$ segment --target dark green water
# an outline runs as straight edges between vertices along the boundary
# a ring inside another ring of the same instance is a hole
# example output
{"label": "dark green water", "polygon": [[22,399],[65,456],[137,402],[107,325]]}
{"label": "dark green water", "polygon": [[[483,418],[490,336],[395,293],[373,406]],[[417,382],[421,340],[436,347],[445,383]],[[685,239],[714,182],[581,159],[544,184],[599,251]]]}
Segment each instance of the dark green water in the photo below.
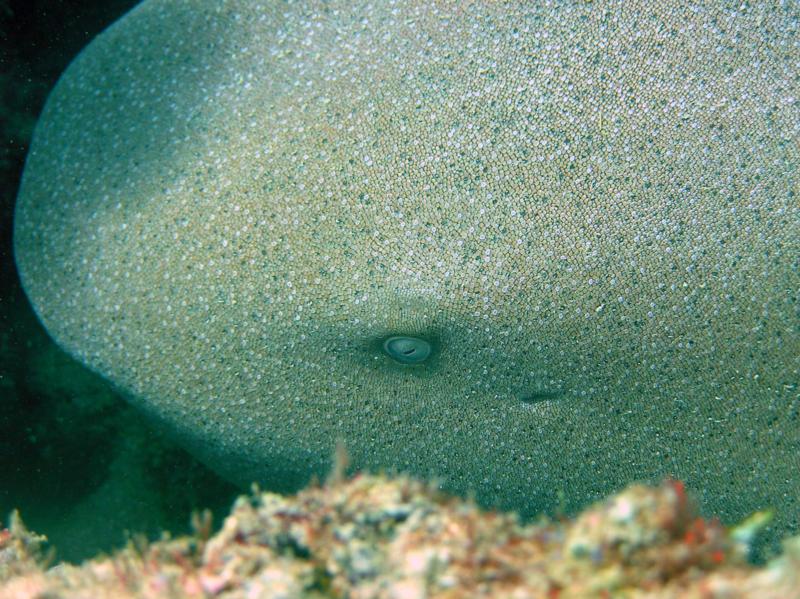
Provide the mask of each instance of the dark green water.
{"label": "dark green water", "polygon": [[191,510],[209,506],[221,521],[238,489],[223,481],[180,449],[165,441],[159,431],[119,398],[106,383],[59,350],[42,329],[21,290],[14,265],[11,244],[13,205],[33,127],[49,90],[72,58],[98,33],[135,4],[135,0],[70,1],[20,0],[0,3],[1,70],[0,75],[0,130],[2,134],[0,230],[0,516],[5,521],[10,510],[18,508],[30,529],[46,534],[62,559],[76,561],[123,544],[130,530],[156,537],[161,530],[187,531]]}

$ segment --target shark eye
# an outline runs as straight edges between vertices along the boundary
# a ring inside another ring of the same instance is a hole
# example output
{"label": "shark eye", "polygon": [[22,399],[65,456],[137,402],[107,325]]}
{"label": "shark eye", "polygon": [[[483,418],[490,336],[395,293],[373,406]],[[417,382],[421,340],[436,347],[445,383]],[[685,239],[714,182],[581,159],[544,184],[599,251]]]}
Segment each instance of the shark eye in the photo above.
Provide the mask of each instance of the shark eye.
{"label": "shark eye", "polygon": [[416,364],[424,361],[431,355],[431,344],[426,340],[414,337],[402,336],[392,336],[385,340],[383,344],[383,350],[393,359],[398,362],[406,364]]}

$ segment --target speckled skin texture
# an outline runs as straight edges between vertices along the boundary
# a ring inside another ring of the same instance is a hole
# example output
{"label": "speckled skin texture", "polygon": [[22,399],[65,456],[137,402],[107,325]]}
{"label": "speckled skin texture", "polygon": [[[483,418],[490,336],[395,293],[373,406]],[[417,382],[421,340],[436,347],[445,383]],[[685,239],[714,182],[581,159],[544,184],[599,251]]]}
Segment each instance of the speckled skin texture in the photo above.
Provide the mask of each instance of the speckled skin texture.
{"label": "speckled skin texture", "polygon": [[[16,215],[16,255],[24,285],[43,323],[62,346],[121,388],[136,404],[166,422],[201,458],[232,479],[286,491],[327,470],[337,437],[346,443],[354,466],[439,476],[446,488],[528,514],[559,505],[575,509],[632,481],[679,477],[701,498],[704,509],[731,521],[767,504],[780,508],[779,529],[797,527],[800,455],[798,381],[798,123],[799,5],[665,2],[446,3],[380,2],[285,3],[251,0],[147,0],[98,38],[72,64],[48,100],[27,164]],[[396,334],[429,339],[434,353],[423,364],[399,365],[382,351],[382,342]]]}

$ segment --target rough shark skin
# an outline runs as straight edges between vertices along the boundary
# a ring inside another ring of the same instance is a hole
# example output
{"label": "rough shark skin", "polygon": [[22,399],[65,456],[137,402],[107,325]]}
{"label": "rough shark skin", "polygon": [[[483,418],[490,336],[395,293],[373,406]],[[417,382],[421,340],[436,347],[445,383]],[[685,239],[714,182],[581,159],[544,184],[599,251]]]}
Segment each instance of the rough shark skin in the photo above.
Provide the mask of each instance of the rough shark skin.
{"label": "rough shark skin", "polygon": [[[199,456],[232,480],[288,491],[327,471],[336,439],[345,441],[354,466],[438,476],[445,488],[528,515],[560,504],[574,510],[631,482],[679,477],[700,496],[704,509],[731,521],[769,505],[779,509],[778,530],[797,529],[800,459],[798,303],[800,240],[798,212],[800,13],[797,3],[567,2],[269,2],[265,0],[147,0],[97,38],[70,66],[47,101],[28,160],[16,212],[15,251],[24,286],[43,324],[60,345],[118,386],[136,404],[165,423]],[[431,354],[419,363],[398,363],[382,348],[394,336],[413,338]]]}

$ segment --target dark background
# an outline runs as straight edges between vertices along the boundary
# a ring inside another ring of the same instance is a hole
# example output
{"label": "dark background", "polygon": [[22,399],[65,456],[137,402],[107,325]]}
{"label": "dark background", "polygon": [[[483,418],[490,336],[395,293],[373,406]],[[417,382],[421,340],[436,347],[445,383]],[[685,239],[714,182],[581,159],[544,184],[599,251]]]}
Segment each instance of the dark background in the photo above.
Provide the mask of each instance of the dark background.
{"label": "dark background", "polygon": [[142,532],[154,539],[164,528],[178,534],[187,531],[191,510],[210,506],[218,524],[238,491],[164,439],[156,427],[116,396],[107,384],[60,351],[46,335],[22,292],[14,264],[12,246],[13,209],[25,158],[35,123],[50,89],[71,60],[96,35],[132,7],[139,0],[0,0],[0,277],[0,520],[6,522],[11,509],[18,508],[28,527],[48,536],[60,559],[76,561],[123,544],[129,534]]}

